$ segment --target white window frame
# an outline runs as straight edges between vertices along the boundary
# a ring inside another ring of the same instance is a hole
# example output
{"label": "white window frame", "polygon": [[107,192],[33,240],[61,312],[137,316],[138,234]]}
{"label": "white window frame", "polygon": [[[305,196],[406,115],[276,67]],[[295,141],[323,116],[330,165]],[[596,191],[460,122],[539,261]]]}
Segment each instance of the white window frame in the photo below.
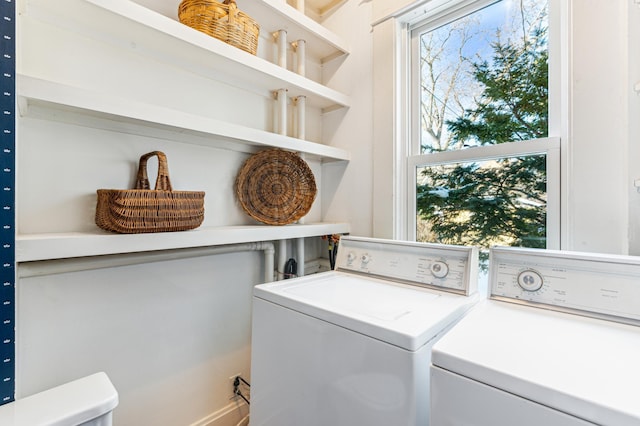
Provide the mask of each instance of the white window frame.
{"label": "white window frame", "polygon": [[562,140],[566,133],[567,114],[562,102],[563,97],[560,92],[562,74],[561,70],[560,45],[565,44],[559,28],[561,11],[560,0],[549,0],[549,137],[531,140],[476,147],[469,149],[426,154],[420,154],[419,95],[419,64],[411,59],[419,56],[417,34],[451,21],[496,2],[498,0],[434,0],[420,5],[399,18],[402,44],[400,59],[401,83],[405,108],[402,119],[408,129],[406,137],[400,139],[396,151],[405,158],[399,164],[405,173],[396,174],[396,187],[400,202],[396,207],[395,237],[401,239],[416,240],[416,179],[418,167],[477,161],[545,153],[547,166],[547,249],[561,249],[563,236],[561,227],[562,217],[561,205],[565,205],[561,191],[563,179],[562,166],[566,147]]}
{"label": "white window frame", "polygon": [[[544,138],[485,146],[461,150],[409,156],[407,161],[408,203],[409,217],[407,221],[410,227],[407,231],[408,239],[416,241],[416,184],[417,168],[448,164],[475,162],[510,157],[546,154],[547,193],[546,244],[547,249],[560,249],[560,189],[560,137],[554,137]],[[556,183],[550,185],[550,181]]]}

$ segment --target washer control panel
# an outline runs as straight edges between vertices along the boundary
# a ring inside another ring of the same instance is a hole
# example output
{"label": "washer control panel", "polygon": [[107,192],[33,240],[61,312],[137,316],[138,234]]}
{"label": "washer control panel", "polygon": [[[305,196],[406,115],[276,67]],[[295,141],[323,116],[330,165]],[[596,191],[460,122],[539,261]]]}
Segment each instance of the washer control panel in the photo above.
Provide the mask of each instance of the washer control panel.
{"label": "washer control panel", "polygon": [[505,247],[493,247],[490,256],[490,286],[492,299],[511,301],[602,318],[640,325],[640,257],[609,255],[599,255],[584,253]]}
{"label": "washer control panel", "polygon": [[475,292],[477,287],[478,253],[477,248],[448,245],[409,242],[345,236],[341,238],[336,261],[336,270],[371,275],[390,280],[425,286],[433,287],[467,295]]}

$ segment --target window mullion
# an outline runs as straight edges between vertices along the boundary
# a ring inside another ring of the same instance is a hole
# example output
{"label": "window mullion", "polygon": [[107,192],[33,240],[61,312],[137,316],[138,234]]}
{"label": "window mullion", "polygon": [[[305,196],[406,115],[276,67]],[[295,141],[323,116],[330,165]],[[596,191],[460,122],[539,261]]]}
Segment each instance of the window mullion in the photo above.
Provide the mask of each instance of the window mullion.
{"label": "window mullion", "polygon": [[544,153],[551,149],[559,148],[561,140],[557,137],[550,137],[525,141],[512,142],[493,145],[482,146],[460,150],[441,152],[412,156],[410,163],[415,164],[415,167],[441,164],[487,160],[505,157],[512,157],[520,155],[527,155],[539,153]]}

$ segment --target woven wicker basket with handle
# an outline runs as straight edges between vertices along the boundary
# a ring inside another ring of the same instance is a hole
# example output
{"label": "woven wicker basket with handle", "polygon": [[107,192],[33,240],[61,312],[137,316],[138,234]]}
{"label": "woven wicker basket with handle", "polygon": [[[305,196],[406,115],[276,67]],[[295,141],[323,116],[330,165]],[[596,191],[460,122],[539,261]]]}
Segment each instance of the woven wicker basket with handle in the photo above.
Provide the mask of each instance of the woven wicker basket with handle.
{"label": "woven wicker basket with handle", "polygon": [[[112,189],[97,189],[97,203],[95,221],[100,228],[119,233],[143,233],[180,231],[198,228],[204,219],[204,191],[173,191],[170,180],[166,155],[158,150],[141,156],[136,179],[135,189],[124,190]],[[151,190],[147,172],[147,160],[154,156],[158,157],[158,174],[155,185],[155,189]]]}
{"label": "woven wicker basket with handle", "polygon": [[179,4],[178,15],[180,22],[188,26],[250,53],[255,55],[257,50],[260,28],[256,21],[238,9],[235,0],[226,0],[222,3],[214,0],[184,0]]}

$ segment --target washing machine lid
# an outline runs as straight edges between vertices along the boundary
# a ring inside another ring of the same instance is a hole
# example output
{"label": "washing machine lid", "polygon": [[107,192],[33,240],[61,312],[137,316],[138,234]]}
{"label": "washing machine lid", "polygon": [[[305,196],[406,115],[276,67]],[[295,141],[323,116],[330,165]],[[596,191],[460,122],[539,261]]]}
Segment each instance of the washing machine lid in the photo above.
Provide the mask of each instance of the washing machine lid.
{"label": "washing machine lid", "polygon": [[640,327],[598,319],[516,305],[498,301],[488,300],[482,302],[440,340],[433,346],[432,359],[433,365],[597,424],[627,426],[640,425],[640,405],[638,397],[640,390]]}
{"label": "washing machine lid", "polygon": [[417,350],[431,340],[452,323],[460,318],[477,300],[477,295],[469,296],[458,295],[369,277],[364,277],[336,271],[332,271],[306,277],[259,285],[254,288],[254,296],[302,313],[411,351]]}

